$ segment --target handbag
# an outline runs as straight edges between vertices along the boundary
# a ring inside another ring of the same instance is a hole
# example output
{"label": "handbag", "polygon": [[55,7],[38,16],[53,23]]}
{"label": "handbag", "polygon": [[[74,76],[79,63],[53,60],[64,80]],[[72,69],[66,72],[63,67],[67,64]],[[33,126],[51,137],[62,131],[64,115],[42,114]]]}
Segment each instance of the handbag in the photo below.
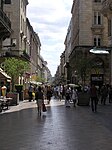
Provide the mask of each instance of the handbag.
{"label": "handbag", "polygon": [[43,102],[42,107],[42,111],[45,112],[47,111],[45,104]]}

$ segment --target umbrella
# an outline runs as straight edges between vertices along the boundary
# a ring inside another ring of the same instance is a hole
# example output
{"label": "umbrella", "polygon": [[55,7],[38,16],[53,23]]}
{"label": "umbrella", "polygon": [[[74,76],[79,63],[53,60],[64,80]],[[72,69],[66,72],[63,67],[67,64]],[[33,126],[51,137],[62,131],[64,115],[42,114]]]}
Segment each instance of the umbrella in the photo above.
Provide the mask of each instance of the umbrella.
{"label": "umbrella", "polygon": [[79,85],[73,84],[72,83],[67,85],[71,86],[69,87],[79,87]]}

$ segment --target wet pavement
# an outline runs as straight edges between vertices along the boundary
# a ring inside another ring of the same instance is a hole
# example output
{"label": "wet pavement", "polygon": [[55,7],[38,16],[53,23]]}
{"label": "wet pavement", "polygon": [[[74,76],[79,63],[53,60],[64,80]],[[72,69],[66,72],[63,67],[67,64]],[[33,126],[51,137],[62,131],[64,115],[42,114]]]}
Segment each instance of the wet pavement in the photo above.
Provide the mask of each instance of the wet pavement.
{"label": "wet pavement", "polygon": [[12,106],[9,110],[4,112],[0,114],[0,150],[112,150],[112,104],[108,104],[104,106],[102,105],[98,105],[98,112],[96,113],[91,112],[90,106],[77,106],[77,108],[72,107],[67,109],[64,105],[64,101],[58,101],[52,99],[51,104],[47,106],[47,112],[42,114],[42,116],[38,116],[37,112],[36,103],[34,102],[24,102],[17,106]]}

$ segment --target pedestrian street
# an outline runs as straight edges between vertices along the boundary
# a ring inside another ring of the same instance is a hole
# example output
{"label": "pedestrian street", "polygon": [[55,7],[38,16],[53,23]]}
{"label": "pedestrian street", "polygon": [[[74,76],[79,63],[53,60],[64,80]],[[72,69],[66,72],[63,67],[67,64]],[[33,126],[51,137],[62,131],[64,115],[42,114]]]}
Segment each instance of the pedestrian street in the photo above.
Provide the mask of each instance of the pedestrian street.
{"label": "pedestrian street", "polygon": [[112,104],[102,105],[98,104],[98,112],[94,114],[89,106],[77,106],[76,108],[72,107],[72,103],[70,108],[66,108],[64,104],[64,100],[60,101],[52,99],[50,104],[45,106],[47,106],[47,112],[43,113],[40,117],[37,112],[36,102],[32,101],[32,102],[25,101],[20,103],[19,105],[10,107],[9,110],[5,111],[0,114],[0,150],[111,150],[112,148]]}

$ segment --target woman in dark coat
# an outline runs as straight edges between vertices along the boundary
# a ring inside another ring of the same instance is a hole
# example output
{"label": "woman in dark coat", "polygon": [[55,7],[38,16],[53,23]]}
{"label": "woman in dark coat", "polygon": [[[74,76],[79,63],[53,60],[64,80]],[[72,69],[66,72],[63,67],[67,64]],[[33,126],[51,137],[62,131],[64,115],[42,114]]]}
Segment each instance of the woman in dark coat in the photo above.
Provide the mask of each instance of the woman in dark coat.
{"label": "woman in dark coat", "polygon": [[35,94],[35,98],[37,102],[38,111],[39,115],[41,115],[42,107],[44,102],[44,98],[43,93],[40,86],[39,85],[38,89]]}
{"label": "woman in dark coat", "polygon": [[90,89],[90,93],[91,103],[91,108],[93,112],[96,112],[97,110],[98,98],[97,93],[97,89],[93,83]]}
{"label": "woman in dark coat", "polygon": [[50,86],[48,86],[47,89],[47,95],[48,105],[50,103],[52,95],[52,91]]}

